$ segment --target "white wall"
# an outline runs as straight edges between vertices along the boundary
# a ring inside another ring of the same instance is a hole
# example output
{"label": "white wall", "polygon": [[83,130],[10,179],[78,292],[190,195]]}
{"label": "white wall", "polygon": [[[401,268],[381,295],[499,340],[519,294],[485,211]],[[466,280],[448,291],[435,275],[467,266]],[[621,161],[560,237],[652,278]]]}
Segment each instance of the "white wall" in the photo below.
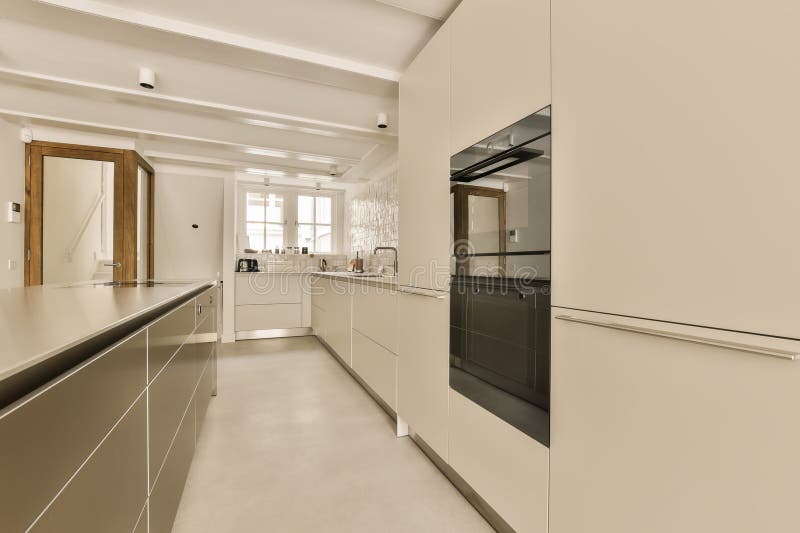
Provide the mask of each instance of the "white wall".
{"label": "white wall", "polygon": [[[0,219],[0,289],[14,287],[23,285],[23,275],[24,223],[14,224],[6,222],[7,202],[12,201],[24,204],[24,145],[19,139],[19,127],[4,121],[0,119],[0,208],[2,208],[2,219]],[[8,260],[16,261],[16,269],[11,272],[8,268]],[[22,217],[24,221],[24,207]]]}
{"label": "white wall", "polygon": [[[224,180],[217,177],[207,177],[199,168],[196,174],[176,174],[161,172],[156,167],[155,189],[155,278],[160,279],[215,278],[222,273],[223,211]],[[198,229],[192,228],[192,224],[198,224]]]}

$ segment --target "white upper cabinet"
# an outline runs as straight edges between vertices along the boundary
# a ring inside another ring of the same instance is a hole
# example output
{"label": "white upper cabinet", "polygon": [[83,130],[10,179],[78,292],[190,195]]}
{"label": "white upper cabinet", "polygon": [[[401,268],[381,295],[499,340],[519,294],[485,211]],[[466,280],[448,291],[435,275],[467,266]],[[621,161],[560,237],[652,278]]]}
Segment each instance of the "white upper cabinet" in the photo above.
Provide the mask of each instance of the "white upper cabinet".
{"label": "white upper cabinet", "polygon": [[457,153],[486,137],[550,104],[550,0],[463,0],[448,21],[452,26],[452,120],[450,154]]}
{"label": "white upper cabinet", "polygon": [[603,2],[561,0],[553,3],[553,305],[782,336],[800,337],[796,308],[800,297],[800,248],[798,244],[800,175],[797,141],[800,121],[800,70],[798,66],[800,3],[775,0],[760,2],[695,2],[688,0],[664,3],[611,0]]}
{"label": "white upper cabinet", "polygon": [[446,288],[449,280],[450,214],[449,196],[450,48],[450,24],[445,24],[431,40],[406,71],[400,81],[399,190],[399,284],[427,288]]}

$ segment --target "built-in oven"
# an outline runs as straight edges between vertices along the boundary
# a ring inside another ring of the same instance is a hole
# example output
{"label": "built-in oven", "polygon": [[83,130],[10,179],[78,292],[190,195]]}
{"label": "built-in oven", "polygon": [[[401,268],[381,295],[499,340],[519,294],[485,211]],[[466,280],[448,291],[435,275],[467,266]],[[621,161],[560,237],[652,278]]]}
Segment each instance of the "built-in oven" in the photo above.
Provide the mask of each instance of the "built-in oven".
{"label": "built-in oven", "polygon": [[547,107],[467,149],[451,158],[451,237],[450,384],[452,388],[545,445],[549,445],[550,369],[550,245],[551,191],[550,108]]}

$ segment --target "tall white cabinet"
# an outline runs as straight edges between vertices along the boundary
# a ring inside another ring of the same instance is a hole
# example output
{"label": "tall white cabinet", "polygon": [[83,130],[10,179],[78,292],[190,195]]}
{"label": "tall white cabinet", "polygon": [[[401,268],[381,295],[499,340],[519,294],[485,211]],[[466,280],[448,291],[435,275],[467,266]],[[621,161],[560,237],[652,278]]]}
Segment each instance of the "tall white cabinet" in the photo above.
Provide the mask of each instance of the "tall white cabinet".
{"label": "tall white cabinet", "polygon": [[758,3],[674,2],[663,4],[616,0],[599,3],[560,0],[552,4],[553,162],[553,291],[550,532],[787,532],[800,530],[792,499],[799,473],[800,362],[780,357],[800,351],[800,335],[796,304],[800,296],[800,247],[793,245],[799,218],[793,205],[800,192],[795,125],[800,123],[800,69],[790,68],[800,47],[799,4],[774,0]]}
{"label": "tall white cabinet", "polygon": [[451,90],[452,127],[450,131],[450,153],[454,154],[550,104],[550,0],[464,0],[448,20],[452,37]]}
{"label": "tall white cabinet", "polygon": [[686,0],[657,4],[623,0],[596,2],[561,0],[553,3],[553,305],[780,336],[800,337],[800,326],[795,309],[800,297],[800,248],[797,244],[800,161],[797,156],[797,126],[800,122],[800,69],[796,68],[799,39],[800,3],[782,1],[713,3]]}
{"label": "tall white cabinet", "polygon": [[[401,291],[398,302],[398,414],[442,459],[447,457],[447,436],[449,351],[448,346],[449,318],[448,291],[450,274],[449,259],[450,226],[449,181],[450,84],[450,24],[446,23],[420,53],[400,80],[399,194],[400,200],[399,263]],[[403,292],[404,287],[412,290],[425,289],[415,294]]]}

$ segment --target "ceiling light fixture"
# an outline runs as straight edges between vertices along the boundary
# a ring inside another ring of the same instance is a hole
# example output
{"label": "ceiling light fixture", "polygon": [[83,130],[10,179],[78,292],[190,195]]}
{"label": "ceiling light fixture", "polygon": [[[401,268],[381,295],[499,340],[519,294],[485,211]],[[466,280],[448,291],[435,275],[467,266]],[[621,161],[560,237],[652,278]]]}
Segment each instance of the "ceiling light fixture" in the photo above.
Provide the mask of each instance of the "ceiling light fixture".
{"label": "ceiling light fixture", "polygon": [[144,88],[151,90],[155,88],[155,74],[153,70],[149,68],[144,67],[140,67],[139,72],[139,85]]}
{"label": "ceiling light fixture", "polygon": [[377,127],[381,129],[384,129],[388,127],[388,117],[387,113],[383,112],[379,112],[377,116]]}

